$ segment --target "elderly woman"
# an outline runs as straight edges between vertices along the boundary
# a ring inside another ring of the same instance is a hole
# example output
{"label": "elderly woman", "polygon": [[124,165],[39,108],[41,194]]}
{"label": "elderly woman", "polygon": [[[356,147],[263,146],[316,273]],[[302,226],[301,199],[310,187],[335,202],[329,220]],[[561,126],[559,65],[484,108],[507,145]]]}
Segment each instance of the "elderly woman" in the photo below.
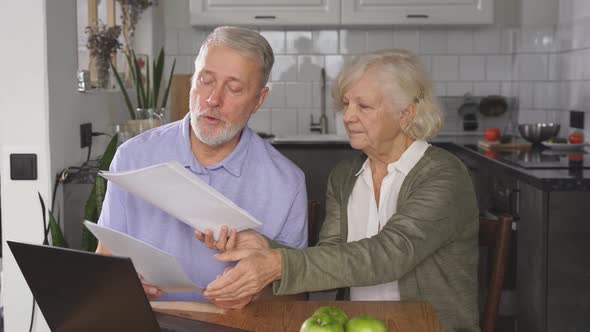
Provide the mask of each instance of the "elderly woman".
{"label": "elderly woman", "polygon": [[427,301],[432,304],[446,330],[478,331],[477,279],[478,247],[478,211],[472,183],[464,165],[451,154],[427,143],[425,139],[434,136],[442,125],[441,115],[432,92],[432,85],[417,57],[408,51],[391,49],[359,56],[343,69],[337,79],[333,95],[344,113],[344,123],[352,147],[363,151],[365,156],[341,163],[330,173],[326,201],[326,217],[321,230],[318,246],[304,249],[285,248],[271,241],[263,241],[255,231],[232,232],[230,237],[214,242],[209,232],[196,232],[196,238],[224,252],[215,256],[222,261],[241,261],[209,285],[203,295],[211,299],[237,299],[254,294],[273,281],[274,294],[290,294],[346,287],[350,287],[350,300],[384,300]]}

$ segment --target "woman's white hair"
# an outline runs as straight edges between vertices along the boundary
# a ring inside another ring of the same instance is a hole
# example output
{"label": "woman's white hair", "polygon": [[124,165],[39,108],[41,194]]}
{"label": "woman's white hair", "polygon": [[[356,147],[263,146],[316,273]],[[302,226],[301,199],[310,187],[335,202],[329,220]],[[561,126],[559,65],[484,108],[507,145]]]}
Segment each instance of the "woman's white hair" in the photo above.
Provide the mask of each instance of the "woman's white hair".
{"label": "woman's white hair", "polygon": [[270,45],[266,39],[256,31],[240,27],[226,26],[222,26],[213,30],[202,45],[195,61],[195,75],[193,75],[193,82],[202,64],[203,60],[209,47],[213,45],[218,45],[230,48],[244,56],[252,59],[257,62],[261,70],[261,88],[265,86],[269,79],[272,67],[274,63],[274,54]]}
{"label": "woman's white hair", "polygon": [[443,117],[437,100],[433,93],[432,83],[419,58],[411,52],[403,49],[385,49],[360,55],[344,66],[337,77],[332,92],[337,110],[342,110],[342,98],[351,84],[359,80],[366,73],[375,76],[373,77],[381,83],[383,96],[389,96],[395,110],[401,111],[413,102],[416,106],[416,112],[414,116],[402,129],[404,133],[413,139],[425,139],[435,136],[442,127],[443,123]]}

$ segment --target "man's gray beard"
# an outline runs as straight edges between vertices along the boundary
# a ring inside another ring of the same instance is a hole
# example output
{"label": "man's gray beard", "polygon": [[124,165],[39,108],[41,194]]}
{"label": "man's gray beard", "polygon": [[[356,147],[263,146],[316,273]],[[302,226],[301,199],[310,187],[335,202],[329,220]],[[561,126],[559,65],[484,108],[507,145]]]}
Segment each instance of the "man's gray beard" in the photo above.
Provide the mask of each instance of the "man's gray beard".
{"label": "man's gray beard", "polygon": [[201,141],[207,145],[212,146],[219,146],[227,143],[233,139],[246,125],[249,119],[246,119],[243,123],[239,123],[227,126],[227,121],[220,116],[218,112],[212,112],[214,116],[223,121],[224,126],[220,132],[216,135],[205,136],[204,133],[201,133],[198,122],[201,116],[207,113],[207,110],[199,112],[195,111],[196,112],[191,111],[190,121],[191,127],[196,137]]}

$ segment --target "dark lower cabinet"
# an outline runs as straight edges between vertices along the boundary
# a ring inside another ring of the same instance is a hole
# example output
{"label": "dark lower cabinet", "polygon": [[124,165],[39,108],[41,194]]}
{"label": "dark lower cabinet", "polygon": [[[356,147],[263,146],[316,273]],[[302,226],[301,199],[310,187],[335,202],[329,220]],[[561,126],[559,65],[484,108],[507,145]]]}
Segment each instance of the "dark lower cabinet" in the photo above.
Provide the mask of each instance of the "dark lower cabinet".
{"label": "dark lower cabinet", "polygon": [[519,306],[518,331],[590,331],[590,192],[580,191],[557,191],[545,192],[525,183],[520,183],[521,188],[520,201],[519,248],[517,273]]}

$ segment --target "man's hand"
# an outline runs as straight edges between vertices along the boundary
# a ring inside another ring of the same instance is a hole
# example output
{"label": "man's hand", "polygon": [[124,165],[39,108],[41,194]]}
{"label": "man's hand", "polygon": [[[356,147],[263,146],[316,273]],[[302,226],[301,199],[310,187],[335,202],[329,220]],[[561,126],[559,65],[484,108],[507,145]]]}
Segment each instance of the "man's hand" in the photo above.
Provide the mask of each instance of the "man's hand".
{"label": "man's hand", "polygon": [[208,285],[203,295],[209,299],[213,299],[216,301],[240,301],[259,293],[262,289],[273,281],[281,278],[282,260],[280,251],[271,249],[241,249],[215,255],[215,258],[223,262],[241,261],[234,268],[229,270],[220,277]]}
{"label": "man's hand", "polygon": [[195,229],[195,238],[204,243],[210,248],[218,251],[222,253],[233,250],[242,249],[264,249],[268,248],[268,244],[262,235],[253,230],[246,230],[239,232],[232,228],[228,238],[228,229],[226,226],[222,226],[218,240],[215,240],[212,231],[208,229],[203,233]]}
{"label": "man's hand", "polygon": [[158,298],[162,295],[162,291],[156,286],[151,285],[147,284],[144,283],[144,279],[142,275],[138,273],[139,278],[142,284],[144,291],[146,295],[150,301]]}

